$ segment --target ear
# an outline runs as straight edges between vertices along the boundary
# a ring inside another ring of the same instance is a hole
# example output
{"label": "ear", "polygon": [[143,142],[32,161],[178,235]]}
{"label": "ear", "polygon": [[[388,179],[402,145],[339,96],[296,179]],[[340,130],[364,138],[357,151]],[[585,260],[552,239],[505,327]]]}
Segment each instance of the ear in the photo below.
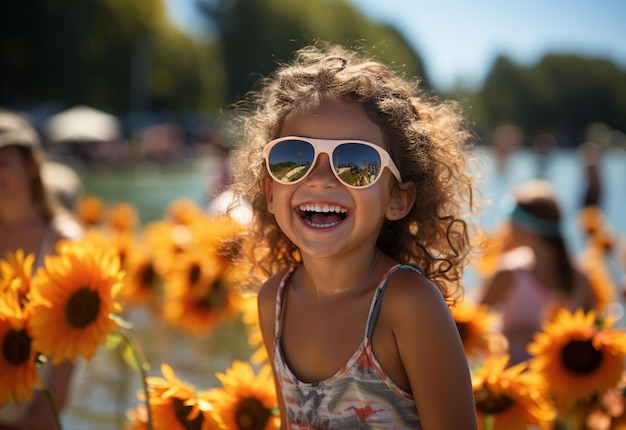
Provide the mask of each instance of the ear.
{"label": "ear", "polygon": [[391,197],[385,215],[386,219],[393,221],[404,218],[409,212],[413,206],[416,196],[416,186],[414,182],[402,182],[392,190]]}
{"label": "ear", "polygon": [[273,182],[271,178],[267,177],[266,176],[264,187],[265,191],[265,195],[267,207],[269,212],[273,214]]}

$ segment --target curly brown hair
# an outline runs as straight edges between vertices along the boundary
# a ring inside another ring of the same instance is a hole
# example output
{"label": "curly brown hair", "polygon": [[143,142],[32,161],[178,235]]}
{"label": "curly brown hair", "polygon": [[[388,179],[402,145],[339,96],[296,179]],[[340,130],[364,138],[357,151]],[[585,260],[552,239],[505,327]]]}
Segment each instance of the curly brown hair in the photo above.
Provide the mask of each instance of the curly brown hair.
{"label": "curly brown hair", "polygon": [[300,261],[297,247],[284,235],[267,207],[264,191],[267,174],[261,151],[270,140],[279,137],[285,119],[289,114],[325,100],[338,100],[361,103],[371,120],[381,128],[388,149],[404,180],[417,183],[415,203],[406,217],[397,221],[385,220],[376,244],[381,250],[399,262],[412,262],[423,268],[426,274],[439,288],[447,299],[454,300],[462,291],[460,280],[471,249],[466,218],[476,210],[475,196],[476,178],[469,172],[467,146],[471,144],[472,135],[465,125],[457,103],[450,101],[442,101],[419,86],[419,81],[409,82],[389,67],[356,51],[333,45],[317,45],[298,49],[292,62],[280,65],[273,75],[260,81],[260,88],[238,105],[237,125],[240,141],[233,160],[234,192],[252,205],[253,217],[250,233],[256,267],[269,274]]}

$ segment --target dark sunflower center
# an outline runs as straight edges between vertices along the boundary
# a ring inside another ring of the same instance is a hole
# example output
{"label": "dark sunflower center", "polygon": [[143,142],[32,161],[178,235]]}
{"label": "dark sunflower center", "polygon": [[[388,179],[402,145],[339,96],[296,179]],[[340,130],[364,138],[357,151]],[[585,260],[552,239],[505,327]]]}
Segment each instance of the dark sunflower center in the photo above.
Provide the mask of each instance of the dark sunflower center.
{"label": "dark sunflower center", "polygon": [[155,278],[155,272],[154,268],[152,264],[146,264],[140,269],[139,276],[140,282],[140,286],[145,289],[150,289],[154,286]]}
{"label": "dark sunflower center", "polygon": [[200,278],[201,271],[199,265],[195,264],[189,268],[189,282],[192,286],[196,284]]}
{"label": "dark sunflower center", "polygon": [[460,337],[464,344],[469,333],[469,331],[468,324],[463,322],[456,322],[456,326],[460,336]]}
{"label": "dark sunflower center", "polygon": [[120,264],[123,268],[124,266],[124,264],[126,260],[127,255],[127,251],[126,250],[122,250],[119,252]]}
{"label": "dark sunflower center", "polygon": [[5,360],[10,364],[14,366],[19,366],[25,363],[29,358],[31,350],[31,340],[26,331],[24,330],[16,331],[12,329],[7,332],[2,343],[2,354]]}
{"label": "dark sunflower center", "polygon": [[260,430],[264,429],[270,416],[270,411],[262,405],[262,404],[257,398],[244,398],[237,406],[235,412],[235,419],[239,430]]}
{"label": "dark sunflower center", "polygon": [[184,405],[184,401],[178,398],[174,398],[173,402],[173,406],[176,417],[178,421],[185,429],[192,430],[201,430],[203,422],[203,416],[204,415],[200,414],[192,420],[188,420],[188,416],[192,409],[191,406]]}
{"label": "dark sunflower center", "polygon": [[487,415],[495,415],[501,413],[513,405],[514,401],[510,398],[503,395],[492,393],[485,387],[482,387],[478,392],[474,394],[475,399],[476,409]]}
{"label": "dark sunflower center", "polygon": [[222,309],[226,304],[227,296],[227,292],[224,287],[221,281],[219,279],[211,284],[207,294],[197,301],[196,304],[198,307],[203,308],[207,310],[212,309]]}
{"label": "dark sunflower center", "polygon": [[561,351],[561,360],[565,368],[576,374],[585,374],[593,372],[601,364],[603,357],[602,351],[595,348],[593,345],[591,340],[571,340]]}
{"label": "dark sunflower center", "polygon": [[92,290],[88,287],[82,287],[70,295],[65,307],[65,314],[68,324],[75,328],[82,329],[86,327],[90,324],[95,321],[99,314],[100,310],[101,301],[97,291]]}

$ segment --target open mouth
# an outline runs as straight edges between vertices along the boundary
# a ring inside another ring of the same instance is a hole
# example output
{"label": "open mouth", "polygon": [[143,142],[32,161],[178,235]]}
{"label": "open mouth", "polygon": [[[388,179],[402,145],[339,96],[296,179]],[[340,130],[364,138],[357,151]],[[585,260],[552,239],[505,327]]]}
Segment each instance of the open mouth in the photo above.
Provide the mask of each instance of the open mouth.
{"label": "open mouth", "polygon": [[298,207],[298,213],[305,223],[312,227],[319,228],[329,228],[337,225],[347,218],[347,209],[337,205],[325,204],[303,204]]}

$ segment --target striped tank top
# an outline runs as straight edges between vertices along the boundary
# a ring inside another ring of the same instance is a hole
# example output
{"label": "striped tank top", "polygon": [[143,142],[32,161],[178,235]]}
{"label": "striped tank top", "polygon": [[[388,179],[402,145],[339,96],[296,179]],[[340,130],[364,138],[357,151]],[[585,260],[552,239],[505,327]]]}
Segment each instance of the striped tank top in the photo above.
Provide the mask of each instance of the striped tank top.
{"label": "striped tank top", "polygon": [[398,264],[390,269],[383,277],[376,290],[371,304],[363,340],[346,364],[334,375],[324,381],[309,383],[300,381],[289,368],[282,352],[280,338],[280,324],[286,288],[297,266],[291,267],[282,280],[277,293],[274,345],[274,364],[281,395],[286,408],[287,422],[284,428],[296,430],[307,429],[421,429],[419,418],[413,397],[395,384],[384,371],[372,351],[371,338],[380,308],[384,291],[392,277],[402,269],[422,273],[416,266]]}

